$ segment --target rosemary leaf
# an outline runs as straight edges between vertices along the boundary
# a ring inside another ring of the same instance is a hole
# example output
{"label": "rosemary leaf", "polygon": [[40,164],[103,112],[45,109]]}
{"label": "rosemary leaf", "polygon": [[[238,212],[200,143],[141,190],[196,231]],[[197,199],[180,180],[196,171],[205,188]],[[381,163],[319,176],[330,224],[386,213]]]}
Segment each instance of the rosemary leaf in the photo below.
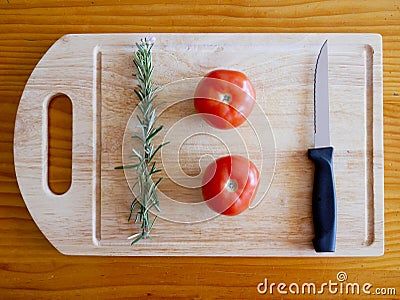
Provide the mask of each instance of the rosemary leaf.
{"label": "rosemary leaf", "polygon": [[150,142],[163,128],[163,125],[160,126],[156,129],[152,131],[148,137],[146,138],[146,142]]}
{"label": "rosemary leaf", "polygon": [[144,96],[141,90],[137,89],[134,89],[134,91],[137,97],[140,99],[144,98]]}
{"label": "rosemary leaf", "polygon": [[150,174],[154,174],[154,173],[156,170],[156,164],[157,163],[153,162],[150,172]]}
{"label": "rosemary leaf", "polygon": [[160,144],[153,153],[150,157],[148,161],[150,162],[161,148],[166,145],[170,143],[169,142],[165,142],[165,143]]}
{"label": "rosemary leaf", "polygon": [[138,164],[134,164],[136,165],[132,165],[118,166],[114,168],[116,169],[127,169],[136,168],[140,165]]}
{"label": "rosemary leaf", "polygon": [[139,160],[142,160],[143,157],[136,149],[132,148],[132,150],[136,156]]}
{"label": "rosemary leaf", "polygon": [[128,219],[129,222],[131,218],[134,210],[137,203],[136,201],[133,201],[131,205],[130,212]]}

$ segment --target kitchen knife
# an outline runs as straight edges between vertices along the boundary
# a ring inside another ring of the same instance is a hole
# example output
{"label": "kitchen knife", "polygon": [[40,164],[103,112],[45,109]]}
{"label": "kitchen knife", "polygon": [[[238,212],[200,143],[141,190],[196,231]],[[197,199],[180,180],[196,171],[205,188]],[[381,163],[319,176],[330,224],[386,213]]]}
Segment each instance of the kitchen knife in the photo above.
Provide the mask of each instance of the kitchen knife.
{"label": "kitchen knife", "polygon": [[314,148],[308,150],[308,157],[314,162],[314,179],[312,201],[312,207],[315,236],[313,240],[314,248],[316,252],[334,252],[336,244],[336,198],[333,167],[333,148],[330,144],[329,113],[328,67],[328,46],[326,40],[321,48],[318,56],[315,70],[314,85]]}

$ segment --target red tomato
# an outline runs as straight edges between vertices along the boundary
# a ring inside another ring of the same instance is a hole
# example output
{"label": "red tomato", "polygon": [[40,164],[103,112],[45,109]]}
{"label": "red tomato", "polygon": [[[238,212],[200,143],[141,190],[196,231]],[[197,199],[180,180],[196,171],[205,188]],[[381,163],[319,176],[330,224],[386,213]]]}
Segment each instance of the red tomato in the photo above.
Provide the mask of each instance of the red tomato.
{"label": "red tomato", "polygon": [[228,129],[233,127],[237,127],[243,123],[250,114],[254,106],[256,95],[254,87],[246,75],[238,71],[228,70],[214,70],[206,75],[198,84],[194,96],[194,105],[197,112],[202,113],[205,120],[211,125],[220,129]]}
{"label": "red tomato", "polygon": [[239,214],[248,208],[252,199],[255,195],[259,182],[259,172],[256,166],[249,160],[240,156],[226,156],[220,158],[213,162],[207,167],[203,176],[202,195],[208,206],[215,211],[222,214],[232,216]]}

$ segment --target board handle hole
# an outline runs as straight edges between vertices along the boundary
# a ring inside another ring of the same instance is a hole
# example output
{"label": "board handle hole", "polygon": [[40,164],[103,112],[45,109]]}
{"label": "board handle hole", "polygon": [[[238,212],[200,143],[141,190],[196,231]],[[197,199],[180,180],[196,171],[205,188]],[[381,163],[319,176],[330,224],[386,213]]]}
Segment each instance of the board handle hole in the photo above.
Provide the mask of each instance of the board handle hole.
{"label": "board handle hole", "polygon": [[50,99],[48,106],[48,184],[49,188],[54,194],[61,195],[67,192],[71,186],[72,178],[72,103],[70,98],[64,94],[58,94]]}

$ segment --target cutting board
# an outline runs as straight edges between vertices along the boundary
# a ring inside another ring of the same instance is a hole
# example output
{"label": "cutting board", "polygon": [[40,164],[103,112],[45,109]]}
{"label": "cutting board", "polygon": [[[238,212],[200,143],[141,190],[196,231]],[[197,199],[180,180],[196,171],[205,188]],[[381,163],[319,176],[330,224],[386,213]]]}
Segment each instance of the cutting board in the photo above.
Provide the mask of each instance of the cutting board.
{"label": "cutting board", "polygon": [[[384,253],[384,232],[382,44],[381,36],[373,34],[155,34],[156,41],[153,51],[155,84],[165,87],[160,94],[160,123],[165,125],[156,142],[170,141],[157,158],[159,166],[164,166],[160,205],[162,210],[152,232],[152,239],[143,240],[132,246],[127,238],[139,231],[139,225],[128,221],[129,209],[133,196],[129,186],[136,175],[127,171],[115,170],[116,166],[129,163],[129,153],[135,142],[129,137],[135,128],[134,112],[138,101],[133,92],[136,82],[133,76],[132,52],[144,34],[91,34],[85,35],[67,35],[59,39],[40,60],[30,77],[21,98],[16,119],[14,149],[16,175],[23,198],[34,220],[47,239],[62,253],[78,255],[104,255],[259,256],[376,256]],[[326,39],[329,44],[329,79],[331,142],[335,149],[334,165],[337,199],[337,249],[335,253],[316,253],[313,248],[312,198],[313,164],[307,157],[307,149],[313,146],[313,84],[316,59],[320,48]],[[257,104],[248,121],[236,130],[223,131],[212,129],[195,114],[191,97],[198,80],[209,71],[218,68],[241,70],[250,78],[256,90]],[[250,209],[235,217],[214,215],[202,201],[199,182],[205,167],[210,161],[228,153],[247,155],[261,170],[261,183]],[[70,189],[62,195],[53,194],[48,185],[48,104],[59,93],[70,97],[73,109],[72,150],[72,181]]]}

